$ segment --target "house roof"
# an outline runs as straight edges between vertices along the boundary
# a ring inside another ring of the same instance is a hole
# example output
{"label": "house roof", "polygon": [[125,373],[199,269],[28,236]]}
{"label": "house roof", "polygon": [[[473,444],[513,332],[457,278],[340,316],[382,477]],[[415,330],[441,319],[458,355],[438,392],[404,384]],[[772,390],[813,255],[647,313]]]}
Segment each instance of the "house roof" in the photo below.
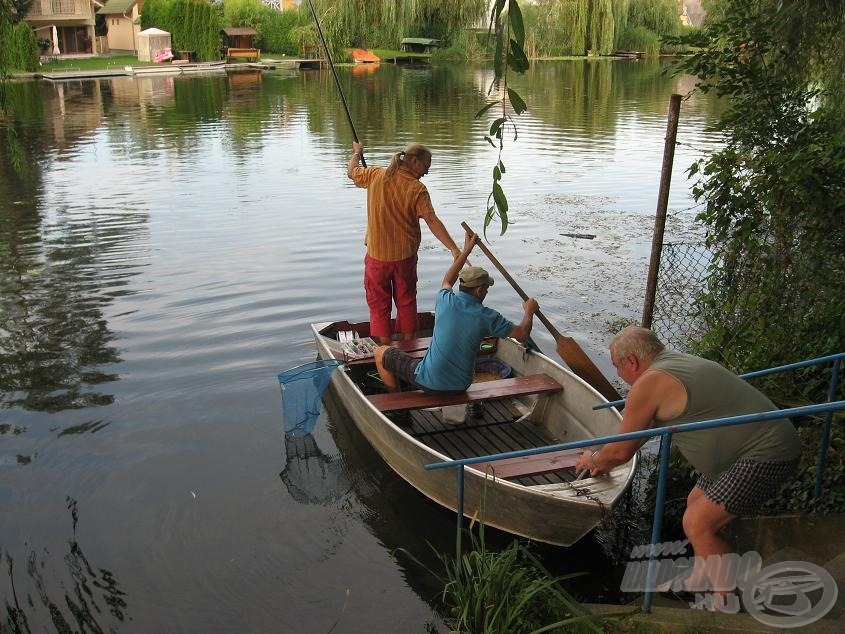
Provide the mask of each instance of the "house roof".
{"label": "house roof", "polygon": [[165,31],[154,27],[143,30],[138,34],[141,35],[154,36],[159,35],[171,35],[170,32]]}
{"label": "house roof", "polygon": [[136,4],[138,0],[107,0],[103,6],[96,12],[99,14],[122,14],[126,13]]}
{"label": "house roof", "polygon": [[221,30],[225,35],[230,36],[257,35],[257,31],[253,28],[249,27],[228,27]]}

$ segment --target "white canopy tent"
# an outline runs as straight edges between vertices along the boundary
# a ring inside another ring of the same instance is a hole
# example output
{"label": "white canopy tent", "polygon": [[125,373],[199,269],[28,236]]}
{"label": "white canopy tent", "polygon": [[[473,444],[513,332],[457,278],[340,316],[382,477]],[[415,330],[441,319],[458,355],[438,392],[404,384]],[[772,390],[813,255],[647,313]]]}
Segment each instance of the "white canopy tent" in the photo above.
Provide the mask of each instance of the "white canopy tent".
{"label": "white canopy tent", "polygon": [[155,61],[156,56],[165,51],[170,51],[171,47],[171,33],[153,27],[140,32],[138,36],[138,61]]}

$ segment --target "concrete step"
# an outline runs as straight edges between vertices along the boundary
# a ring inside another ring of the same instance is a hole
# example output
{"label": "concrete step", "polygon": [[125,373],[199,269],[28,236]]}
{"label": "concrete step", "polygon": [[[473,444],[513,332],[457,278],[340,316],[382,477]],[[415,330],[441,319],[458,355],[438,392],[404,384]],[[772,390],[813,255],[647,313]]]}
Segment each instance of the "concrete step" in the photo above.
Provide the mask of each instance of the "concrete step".
{"label": "concrete step", "polygon": [[[631,627],[621,626],[620,631],[702,634],[708,632],[723,634],[771,634],[777,632],[781,634],[792,630],[765,625],[747,613],[729,614],[691,608],[685,602],[677,601],[677,606],[671,606],[665,603],[666,599],[661,598],[654,603],[651,614],[637,613],[627,617],[622,621]],[[804,627],[795,629],[816,634],[841,634],[845,629],[845,624],[842,619],[831,619],[825,618]],[[587,604],[586,607],[596,614],[610,614],[625,615],[640,609],[640,603],[624,606],[601,604]]]}
{"label": "concrete step", "polygon": [[[733,551],[741,555],[753,550],[761,555],[763,567],[790,561],[811,563],[820,566],[832,576],[839,588],[839,596],[833,608],[824,618],[797,629],[822,634],[845,632],[845,541],[841,537],[845,530],[845,513],[824,516],[808,515],[771,516],[731,522],[725,532]],[[734,632],[741,634],[784,632],[784,628],[765,625],[744,610],[736,615],[691,608],[689,601],[655,594],[652,612],[648,614],[639,613],[627,618],[635,631],[674,632]],[[643,603],[640,599],[627,606],[591,604],[587,606],[596,613],[613,614],[639,612]],[[784,603],[789,602],[792,597],[784,597]]]}

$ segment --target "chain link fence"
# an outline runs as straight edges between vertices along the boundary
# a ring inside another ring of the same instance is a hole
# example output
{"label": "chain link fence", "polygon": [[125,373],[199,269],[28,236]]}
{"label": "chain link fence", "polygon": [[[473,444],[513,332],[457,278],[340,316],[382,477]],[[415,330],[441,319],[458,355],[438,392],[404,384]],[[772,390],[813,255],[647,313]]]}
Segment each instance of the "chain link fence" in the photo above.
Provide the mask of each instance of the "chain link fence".
{"label": "chain link fence", "polygon": [[695,302],[704,288],[707,269],[712,257],[711,251],[702,243],[664,243],[661,252],[661,260],[657,280],[652,321],[652,328],[667,347],[682,352],[688,352],[690,342],[699,340],[702,329],[701,320],[696,313]]}

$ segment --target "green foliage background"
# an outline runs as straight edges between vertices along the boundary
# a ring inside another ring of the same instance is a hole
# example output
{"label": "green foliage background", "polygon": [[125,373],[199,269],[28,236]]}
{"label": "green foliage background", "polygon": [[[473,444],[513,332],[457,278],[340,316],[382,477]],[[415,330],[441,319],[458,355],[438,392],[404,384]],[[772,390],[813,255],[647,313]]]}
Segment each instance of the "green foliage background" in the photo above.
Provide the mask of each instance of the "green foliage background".
{"label": "green foliage background", "polygon": [[665,36],[677,36],[682,29],[677,4],[674,0],[538,0],[536,5],[522,7],[527,23],[536,24],[536,56],[584,55],[588,52],[605,55],[617,50],[642,51],[649,55],[657,55],[661,49],[660,39]]}
{"label": "green foliage background", "polygon": [[219,6],[208,4],[199,0],[146,0],[141,17],[142,30],[153,27],[170,32],[173,50],[187,50],[194,51],[198,60],[203,61],[216,60],[220,58],[220,32],[222,28],[221,12]]}
{"label": "green foliage background", "polygon": [[318,43],[317,35],[311,14],[306,1],[297,9],[277,11],[257,0],[227,0],[223,6],[223,26],[254,27],[258,33],[254,44],[264,52],[295,56],[302,54],[306,45],[314,46]]}
{"label": "green foliage background", "polygon": [[[681,69],[700,78],[698,88],[725,96],[729,105],[717,126],[725,139],[724,149],[692,166],[690,173],[699,178],[693,193],[706,206],[699,219],[707,226],[707,241],[715,254],[700,309],[707,331],[697,350],[735,370],[770,367],[845,350],[845,110],[841,68],[845,62],[845,13],[838,1],[780,0],[728,0],[724,17],[709,24],[697,37],[706,47],[680,64]],[[808,371],[788,381],[775,380],[766,389],[783,403],[817,402],[827,398],[827,380],[817,372]]]}
{"label": "green foliage background", "polygon": [[[693,193],[706,207],[699,217],[706,227],[708,245],[714,254],[705,290],[698,303],[705,333],[694,349],[738,372],[771,367],[845,351],[845,99],[845,81],[841,72],[845,59],[845,15],[839,0],[724,0],[702,29],[679,40],[700,50],[680,63],[679,70],[699,77],[698,89],[725,97],[727,107],[718,124],[725,148],[691,166],[690,174],[698,179]],[[776,375],[758,385],[781,405],[797,405],[827,401],[831,373],[830,366]],[[800,475],[786,488],[786,504],[774,499],[769,510],[808,510],[820,444],[820,419],[812,419],[798,425],[804,448]],[[835,414],[822,501],[814,503],[819,510],[844,511],[845,452],[842,429],[845,415]],[[832,399],[843,399],[842,386]]]}

